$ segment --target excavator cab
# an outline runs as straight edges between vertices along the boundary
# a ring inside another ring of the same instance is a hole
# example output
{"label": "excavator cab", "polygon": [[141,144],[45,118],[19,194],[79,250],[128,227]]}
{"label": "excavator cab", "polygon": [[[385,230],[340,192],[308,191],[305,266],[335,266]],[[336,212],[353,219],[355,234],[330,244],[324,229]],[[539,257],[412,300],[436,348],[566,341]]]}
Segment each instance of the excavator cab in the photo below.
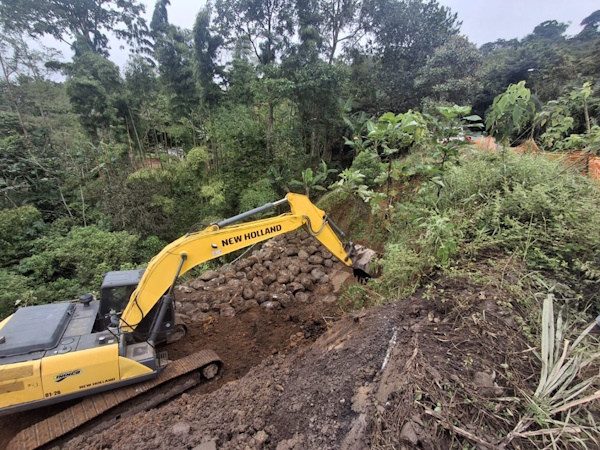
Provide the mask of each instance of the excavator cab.
{"label": "excavator cab", "polygon": [[[132,294],[137,287],[146,269],[137,270],[113,271],[105,274],[100,290],[100,303],[96,328],[100,331],[111,327],[118,327],[119,317],[129,302]],[[173,302],[169,300],[164,319],[160,325],[157,337],[157,343],[165,342],[170,343],[180,339],[185,333],[184,325],[175,323],[175,308]],[[138,342],[146,340],[150,335],[158,310],[158,303],[142,320],[136,329],[134,336]]]}
{"label": "excavator cab", "polygon": [[99,312],[102,317],[110,318],[111,312],[122,312],[125,308],[130,299],[131,295],[136,288],[144,272],[144,268],[140,270],[114,271],[105,274],[100,290],[100,308]]}

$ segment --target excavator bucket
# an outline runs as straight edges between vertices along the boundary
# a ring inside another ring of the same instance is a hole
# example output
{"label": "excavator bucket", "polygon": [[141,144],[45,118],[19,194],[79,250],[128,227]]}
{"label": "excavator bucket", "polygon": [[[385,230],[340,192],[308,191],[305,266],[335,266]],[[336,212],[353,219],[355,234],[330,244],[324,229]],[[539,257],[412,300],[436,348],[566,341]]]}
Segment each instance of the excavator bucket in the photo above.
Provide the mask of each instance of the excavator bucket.
{"label": "excavator bucket", "polygon": [[354,245],[354,251],[352,257],[352,265],[355,277],[361,282],[365,282],[370,278],[377,278],[380,274],[380,267],[377,263],[378,254],[373,250],[358,244]]}

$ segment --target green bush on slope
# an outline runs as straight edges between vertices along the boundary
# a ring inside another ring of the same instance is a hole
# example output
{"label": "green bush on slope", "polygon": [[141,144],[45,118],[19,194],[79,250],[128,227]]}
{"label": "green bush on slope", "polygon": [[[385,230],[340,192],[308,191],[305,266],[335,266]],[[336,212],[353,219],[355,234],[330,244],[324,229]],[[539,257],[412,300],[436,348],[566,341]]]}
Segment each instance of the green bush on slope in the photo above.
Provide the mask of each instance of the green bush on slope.
{"label": "green bush on slope", "polygon": [[553,277],[570,282],[596,283],[600,268],[600,191],[593,182],[555,162],[540,157],[505,154],[498,156],[473,156],[464,158],[461,163],[447,170],[442,179],[443,189],[430,182],[402,204],[396,205],[390,225],[390,237],[384,262],[383,285],[405,295],[413,291],[420,277],[435,267],[447,265],[457,253],[475,254],[484,249],[499,249],[522,259],[533,269],[542,271]]}

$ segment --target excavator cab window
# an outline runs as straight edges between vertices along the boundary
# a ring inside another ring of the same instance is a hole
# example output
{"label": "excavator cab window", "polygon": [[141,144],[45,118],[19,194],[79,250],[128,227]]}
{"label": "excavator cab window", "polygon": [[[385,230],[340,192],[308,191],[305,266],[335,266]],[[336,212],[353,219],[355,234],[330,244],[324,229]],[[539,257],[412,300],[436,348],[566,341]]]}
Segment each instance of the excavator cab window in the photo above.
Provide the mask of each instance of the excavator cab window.
{"label": "excavator cab window", "polygon": [[99,312],[100,316],[108,320],[112,310],[118,313],[123,311],[127,305],[133,292],[136,288],[145,270],[134,270],[110,272],[105,275],[101,286],[100,301],[100,307]]}
{"label": "excavator cab window", "polygon": [[110,314],[111,311],[122,312],[126,306],[132,293],[135,289],[137,285],[127,285],[125,286],[119,286],[103,289],[101,295],[101,314],[104,315]]}

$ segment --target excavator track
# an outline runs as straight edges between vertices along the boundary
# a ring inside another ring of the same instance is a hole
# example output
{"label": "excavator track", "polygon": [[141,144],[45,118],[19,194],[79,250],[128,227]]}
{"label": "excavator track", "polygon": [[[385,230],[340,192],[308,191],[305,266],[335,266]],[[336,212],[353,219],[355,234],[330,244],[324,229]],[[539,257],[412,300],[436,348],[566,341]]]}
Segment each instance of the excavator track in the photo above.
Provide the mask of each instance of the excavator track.
{"label": "excavator track", "polygon": [[93,395],[85,398],[79,403],[64,410],[57,414],[21,431],[8,443],[7,450],[32,450],[47,444],[70,432],[119,405],[162,384],[186,374],[200,369],[204,377],[213,378],[217,373],[215,366],[220,369],[222,362],[216,353],[210,350],[203,350],[169,363],[165,369],[155,378],[147,381]]}

